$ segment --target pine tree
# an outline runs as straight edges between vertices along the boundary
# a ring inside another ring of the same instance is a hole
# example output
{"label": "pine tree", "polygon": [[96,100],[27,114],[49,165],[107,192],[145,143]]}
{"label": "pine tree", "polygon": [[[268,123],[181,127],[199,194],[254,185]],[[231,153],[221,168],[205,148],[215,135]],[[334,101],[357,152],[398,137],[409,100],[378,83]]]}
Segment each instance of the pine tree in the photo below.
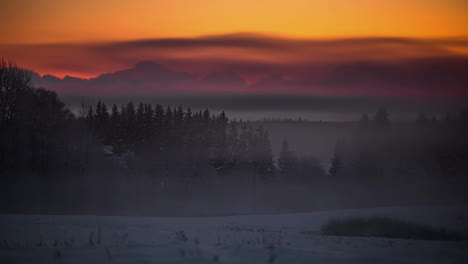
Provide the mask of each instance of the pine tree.
{"label": "pine tree", "polygon": [[203,111],[202,118],[205,126],[208,127],[210,120],[210,113],[208,109],[206,109]]}
{"label": "pine tree", "polygon": [[170,106],[168,106],[164,112],[163,125],[161,129],[162,134],[161,143],[163,149],[164,147],[165,151],[168,151],[169,149],[172,145],[172,140],[173,118],[173,114],[172,110]]}
{"label": "pine tree", "polygon": [[136,113],[135,108],[133,102],[130,101],[125,107],[125,113],[123,121],[123,125],[125,132],[125,141],[124,141],[128,149],[134,151],[135,149],[136,141],[137,137],[136,126]]}
{"label": "pine tree", "polygon": [[246,122],[242,122],[241,125],[241,132],[239,136],[239,155],[238,160],[243,161],[248,161],[248,140],[249,142],[248,133],[248,125]]}
{"label": "pine tree", "polygon": [[109,133],[110,128],[109,125],[109,121],[110,115],[109,115],[107,106],[102,102],[101,101],[101,106],[100,111],[98,117],[98,134],[99,136],[103,141],[105,145],[109,144],[110,140]]}
{"label": "pine tree", "polygon": [[419,113],[418,118],[417,116],[416,123],[420,126],[425,126],[429,123],[429,119],[427,117],[425,113]]}
{"label": "pine tree", "polygon": [[273,162],[272,157],[271,147],[269,139],[268,132],[264,130],[260,124],[256,129],[249,132],[250,139],[249,142],[249,152],[250,160],[254,167],[255,172],[259,175],[263,177],[271,176],[274,171],[274,166]]}
{"label": "pine tree", "polygon": [[135,146],[140,149],[144,146],[144,142],[146,131],[147,125],[145,121],[145,109],[144,105],[141,101],[137,107],[136,114],[136,119],[134,131],[135,135],[134,142],[135,142]]}
{"label": "pine tree", "polygon": [[340,176],[342,174],[344,167],[344,140],[337,140],[334,151],[331,161],[328,173],[332,177]]}
{"label": "pine tree", "polygon": [[99,99],[96,105],[95,112],[95,113],[97,121],[99,122],[101,120],[99,120],[101,117],[102,110],[101,105],[102,104],[100,100]]}
{"label": "pine tree", "polygon": [[240,146],[237,126],[235,121],[232,121],[230,125],[230,129],[228,134],[227,137],[227,144],[228,160],[233,163],[235,163],[238,161],[240,154]]}
{"label": "pine tree", "polygon": [[115,103],[112,107],[111,112],[109,119],[109,127],[110,143],[113,147],[113,152],[118,155],[122,154],[123,142],[123,136],[122,131],[121,116],[118,109]]}
{"label": "pine tree", "polygon": [[388,113],[385,108],[379,108],[374,117],[374,121],[375,127],[381,129],[385,129],[389,127],[390,123],[388,116],[389,116]]}
{"label": "pine tree", "polygon": [[214,155],[217,159],[224,162],[226,158],[226,143],[227,137],[226,133],[228,120],[223,110],[222,114],[221,112],[218,117],[215,117],[213,132]]}
{"label": "pine tree", "polygon": [[161,132],[163,128],[165,113],[163,108],[161,105],[157,104],[155,107],[154,114],[154,119],[155,133],[157,138],[160,138],[161,136]]}
{"label": "pine tree", "polygon": [[294,154],[290,151],[288,142],[286,138],[284,138],[281,147],[278,160],[278,166],[279,172],[283,175],[287,174],[291,172],[295,169],[295,159]]}
{"label": "pine tree", "polygon": [[189,108],[188,107],[187,111],[184,116],[184,120],[188,123],[190,123],[191,119],[192,121],[193,114],[191,109]]}
{"label": "pine tree", "polygon": [[119,111],[117,106],[114,103],[111,109],[110,117],[110,121],[113,122],[111,123],[118,122],[119,115]]}
{"label": "pine tree", "polygon": [[143,123],[144,121],[144,112],[145,114],[144,104],[141,102],[140,102],[137,108],[136,113],[136,121],[139,123]]}
{"label": "pine tree", "polygon": [[334,177],[337,176],[342,169],[343,165],[342,161],[340,157],[336,155],[333,155],[330,166],[329,171],[328,171],[330,176]]}
{"label": "pine tree", "polygon": [[183,109],[180,105],[176,108],[178,109],[174,108],[174,124],[173,135],[176,146],[181,147],[183,146],[184,142],[185,131],[184,126],[184,116],[185,114]]}
{"label": "pine tree", "polygon": [[94,111],[92,106],[90,105],[87,112],[86,116],[86,120],[89,126],[93,131],[94,127]]}
{"label": "pine tree", "polygon": [[358,123],[358,128],[361,129],[365,129],[369,128],[370,120],[369,116],[367,114],[363,114],[360,119]]}

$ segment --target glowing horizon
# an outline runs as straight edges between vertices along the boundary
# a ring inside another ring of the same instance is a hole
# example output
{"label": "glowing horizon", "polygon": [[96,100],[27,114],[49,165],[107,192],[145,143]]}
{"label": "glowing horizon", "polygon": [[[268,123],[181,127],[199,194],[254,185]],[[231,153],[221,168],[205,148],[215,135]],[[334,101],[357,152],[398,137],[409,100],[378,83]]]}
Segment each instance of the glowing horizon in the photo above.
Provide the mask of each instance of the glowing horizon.
{"label": "glowing horizon", "polygon": [[0,45],[0,54],[13,59],[20,67],[35,71],[41,75],[49,74],[62,78],[68,76],[83,78],[93,78],[103,74],[127,69],[142,61],[150,61],[162,63],[175,70],[197,73],[201,74],[219,70],[235,72],[246,75],[260,71],[262,76],[269,72],[281,72],[290,75],[302,74],[307,67],[326,67],[331,64],[365,61],[374,62],[401,62],[407,60],[441,57],[466,57],[468,53],[468,38],[417,39],[403,38],[367,38],[329,39],[325,40],[284,38],[258,34],[229,34],[224,35],[195,38],[172,38],[137,40],[118,42],[88,43]]}
{"label": "glowing horizon", "polygon": [[[293,91],[277,84],[293,85],[288,80],[308,83],[294,84],[299,92],[326,92],[333,86],[333,93],[349,93],[350,86],[378,86],[390,91],[401,89],[400,93],[409,94],[410,87],[438,86],[441,92],[447,82],[453,86],[450,94],[466,94],[463,89],[468,73],[468,1],[462,0],[314,0],[271,0],[267,1],[233,0],[105,0],[101,1],[85,0],[19,0],[1,3],[4,15],[0,17],[0,56],[15,61],[20,67],[32,70],[42,75],[49,74],[62,78],[67,75],[82,78],[90,78],[132,68],[137,62],[148,61],[160,63],[174,71],[189,72],[201,76],[218,71],[238,74],[250,84],[271,76],[282,76],[264,92],[280,91]],[[68,80],[60,90],[72,84]],[[436,79],[428,81],[426,74]],[[75,90],[86,89],[78,85]],[[201,91],[193,86],[192,91]],[[161,91],[154,87],[153,92]]]}

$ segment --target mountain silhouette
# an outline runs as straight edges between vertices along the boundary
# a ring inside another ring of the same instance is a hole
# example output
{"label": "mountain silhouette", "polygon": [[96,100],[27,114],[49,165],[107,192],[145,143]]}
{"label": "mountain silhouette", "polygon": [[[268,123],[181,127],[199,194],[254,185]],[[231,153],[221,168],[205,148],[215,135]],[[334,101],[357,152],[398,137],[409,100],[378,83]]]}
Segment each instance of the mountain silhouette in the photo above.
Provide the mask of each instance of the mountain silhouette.
{"label": "mountain silhouette", "polygon": [[202,79],[202,82],[207,83],[217,84],[219,83],[235,85],[244,85],[246,84],[245,80],[240,77],[239,76],[239,75],[233,72],[214,72],[209,74]]}
{"label": "mountain silhouette", "polygon": [[229,89],[234,91],[236,89],[244,90],[247,86],[246,81],[234,72],[216,72],[210,73],[201,80],[197,79],[197,75],[192,73],[174,71],[162,64],[150,61],[141,61],[131,68],[110,73],[103,74],[95,78],[85,79],[69,76],[61,78],[51,75],[45,75],[41,77],[37,73],[31,72],[35,85],[39,87],[46,87],[64,93],[92,93],[92,94],[104,92],[126,93],[166,92],[197,91],[220,91],[224,89]]}
{"label": "mountain silhouette", "polygon": [[[150,61],[143,61],[138,63],[131,68],[101,75],[95,78],[85,79],[69,76],[60,78],[50,75],[40,76],[36,73],[30,72],[35,86],[48,88],[63,93],[85,94],[128,93],[187,92],[273,92],[277,93],[294,92],[299,93],[335,95],[358,94],[376,95],[391,94],[409,95],[428,94],[453,94],[466,95],[468,92],[464,84],[468,82],[468,58],[440,57],[438,58],[414,59],[405,62],[404,67],[398,62],[374,62],[364,61],[329,65],[329,71],[311,68],[309,74],[297,79],[286,79],[283,73],[272,74],[260,81],[250,85],[235,71],[221,71],[208,73],[205,77],[198,79],[196,73],[181,72],[173,70],[162,64]],[[320,75],[320,78],[308,78]]]}
{"label": "mountain silhouette", "polygon": [[105,84],[110,85],[114,85],[120,82],[131,84],[146,83],[152,83],[160,85],[169,85],[173,82],[188,81],[194,81],[197,77],[193,74],[173,71],[165,67],[164,65],[148,61],[144,61],[138,63],[132,68],[111,73],[103,74],[96,78],[90,79],[90,83],[97,85]]}

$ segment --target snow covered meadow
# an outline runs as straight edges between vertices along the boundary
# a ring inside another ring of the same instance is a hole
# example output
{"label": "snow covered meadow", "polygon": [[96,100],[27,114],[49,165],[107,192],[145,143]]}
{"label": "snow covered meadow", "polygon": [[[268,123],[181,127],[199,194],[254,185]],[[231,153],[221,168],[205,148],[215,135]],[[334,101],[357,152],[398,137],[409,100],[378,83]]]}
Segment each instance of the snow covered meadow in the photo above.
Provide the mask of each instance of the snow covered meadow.
{"label": "snow covered meadow", "polygon": [[468,226],[468,207],[388,207],[276,215],[246,215],[211,217],[144,217],[88,216],[20,215],[0,215],[0,263],[468,263],[468,245],[466,241],[450,241],[397,239],[370,237],[353,237],[325,236],[320,234],[320,227],[330,219],[363,218],[378,216],[389,217],[435,227],[443,227],[453,231],[466,231]]}

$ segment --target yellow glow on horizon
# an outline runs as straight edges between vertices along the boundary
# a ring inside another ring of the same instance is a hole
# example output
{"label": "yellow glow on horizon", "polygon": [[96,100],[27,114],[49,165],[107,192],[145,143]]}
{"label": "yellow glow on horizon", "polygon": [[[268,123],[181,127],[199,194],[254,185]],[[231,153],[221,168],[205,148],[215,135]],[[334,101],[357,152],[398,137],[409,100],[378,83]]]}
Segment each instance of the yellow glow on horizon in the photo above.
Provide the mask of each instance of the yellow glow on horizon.
{"label": "yellow glow on horizon", "polygon": [[359,37],[366,36],[437,37],[468,36],[468,1],[462,0],[321,0],[186,0],[105,0],[101,1],[87,0],[17,0],[1,4],[4,15],[0,16],[0,44],[11,43],[39,43],[107,41],[170,37],[187,37],[238,32],[257,32],[272,33],[290,37],[307,38]]}

